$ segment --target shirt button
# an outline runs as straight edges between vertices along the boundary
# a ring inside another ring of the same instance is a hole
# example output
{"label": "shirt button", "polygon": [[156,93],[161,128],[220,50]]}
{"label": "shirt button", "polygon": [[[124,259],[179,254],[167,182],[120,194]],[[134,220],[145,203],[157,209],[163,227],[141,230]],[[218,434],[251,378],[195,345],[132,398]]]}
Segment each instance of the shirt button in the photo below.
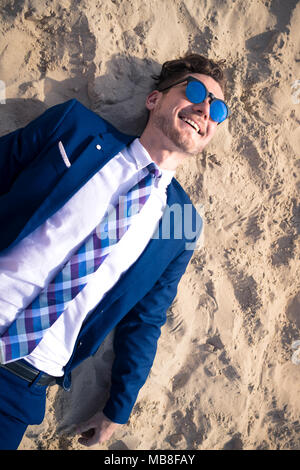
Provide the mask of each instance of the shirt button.
{"label": "shirt button", "polygon": [[97,150],[101,150],[101,145],[99,144],[97,144],[96,147]]}

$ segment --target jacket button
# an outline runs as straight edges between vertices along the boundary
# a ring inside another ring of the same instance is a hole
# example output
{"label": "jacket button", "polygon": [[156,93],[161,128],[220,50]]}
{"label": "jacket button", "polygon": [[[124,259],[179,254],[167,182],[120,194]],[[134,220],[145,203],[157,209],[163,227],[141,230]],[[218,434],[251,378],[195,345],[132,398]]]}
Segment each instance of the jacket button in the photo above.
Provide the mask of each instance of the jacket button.
{"label": "jacket button", "polygon": [[97,144],[96,147],[97,150],[101,150],[101,145],[99,144]]}

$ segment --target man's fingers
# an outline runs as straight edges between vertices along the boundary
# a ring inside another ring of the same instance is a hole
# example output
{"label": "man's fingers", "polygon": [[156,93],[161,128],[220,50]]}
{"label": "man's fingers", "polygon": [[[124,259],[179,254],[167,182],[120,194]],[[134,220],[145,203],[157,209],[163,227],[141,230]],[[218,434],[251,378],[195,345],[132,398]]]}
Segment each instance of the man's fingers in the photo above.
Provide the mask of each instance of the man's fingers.
{"label": "man's fingers", "polygon": [[[93,429],[92,431],[92,435],[91,437],[80,437],[78,440],[79,443],[87,447],[94,446],[92,445],[99,444],[99,436],[96,435]],[[83,436],[83,434],[81,435]],[[88,431],[87,432],[88,434]]]}
{"label": "man's fingers", "polygon": [[113,422],[107,418],[106,419],[105,415],[101,412],[95,415],[89,420],[78,425],[76,430],[78,434],[82,434],[78,440],[79,443],[85,446],[89,447],[93,445],[102,443],[108,440],[119,425],[119,424]]}
{"label": "man's fingers", "polygon": [[91,420],[87,420],[89,421],[84,422],[77,426],[76,431],[78,434],[82,434],[86,432],[88,432],[94,429],[95,427],[95,423]]}
{"label": "man's fingers", "polygon": [[77,433],[81,434],[81,436],[78,440],[79,443],[85,446],[89,447],[98,443],[99,443],[99,432],[96,432],[97,430],[96,426],[90,423],[88,423],[81,425],[80,428],[77,428]]}
{"label": "man's fingers", "polygon": [[93,428],[90,429],[86,431],[81,432],[82,437],[87,438],[85,439],[89,439],[93,437],[95,433],[95,429]]}

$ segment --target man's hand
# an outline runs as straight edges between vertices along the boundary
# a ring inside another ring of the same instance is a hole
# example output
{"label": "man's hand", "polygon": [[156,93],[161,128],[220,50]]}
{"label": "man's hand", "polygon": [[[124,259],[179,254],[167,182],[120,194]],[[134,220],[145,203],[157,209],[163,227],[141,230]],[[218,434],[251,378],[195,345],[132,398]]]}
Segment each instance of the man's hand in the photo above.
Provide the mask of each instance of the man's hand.
{"label": "man's hand", "polygon": [[77,428],[77,433],[82,434],[78,441],[81,444],[88,447],[92,446],[96,444],[102,443],[108,440],[120,425],[120,424],[113,422],[104,415],[103,412],[97,412],[92,418],[87,421],[80,424]]}

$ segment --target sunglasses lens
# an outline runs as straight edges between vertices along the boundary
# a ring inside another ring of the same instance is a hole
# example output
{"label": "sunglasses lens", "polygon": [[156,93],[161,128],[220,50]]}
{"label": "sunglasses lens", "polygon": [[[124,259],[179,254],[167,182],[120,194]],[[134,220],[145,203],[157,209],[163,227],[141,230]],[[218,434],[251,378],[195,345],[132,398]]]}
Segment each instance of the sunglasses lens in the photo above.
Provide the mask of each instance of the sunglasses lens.
{"label": "sunglasses lens", "polygon": [[204,85],[200,82],[192,81],[190,81],[187,86],[186,89],[186,96],[190,102],[195,103],[200,103],[204,101],[206,97],[206,89]]}
{"label": "sunglasses lens", "polygon": [[219,100],[215,100],[211,103],[210,108],[210,116],[213,121],[220,123],[224,121],[227,118],[228,114],[228,110],[227,106],[223,101]]}
{"label": "sunglasses lens", "polygon": [[[186,87],[186,96],[190,102],[197,104],[201,103],[205,100],[207,96],[207,92],[206,88],[202,82],[196,81],[189,81]],[[220,123],[224,121],[228,116],[228,108],[226,104],[222,100],[214,99],[210,106],[210,116],[213,121]]]}

